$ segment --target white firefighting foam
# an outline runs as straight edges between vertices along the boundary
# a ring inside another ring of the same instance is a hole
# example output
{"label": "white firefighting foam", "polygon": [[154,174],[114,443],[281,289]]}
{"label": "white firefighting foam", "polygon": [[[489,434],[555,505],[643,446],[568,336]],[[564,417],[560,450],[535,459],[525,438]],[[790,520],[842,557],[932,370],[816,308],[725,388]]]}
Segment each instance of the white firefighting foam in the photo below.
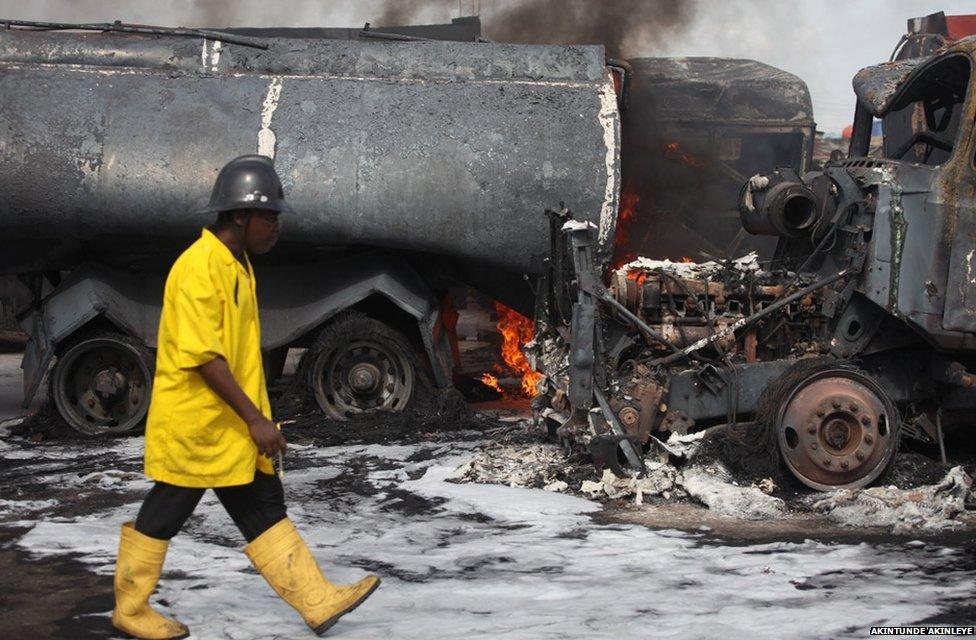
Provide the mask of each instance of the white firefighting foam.
{"label": "white firefighting foam", "polygon": [[[650,629],[657,637],[780,637],[787,627],[793,637],[863,637],[871,625],[909,624],[971,601],[976,572],[960,549],[926,544],[824,544],[812,541],[728,546],[699,534],[653,530],[633,525],[600,525],[587,516],[601,505],[579,497],[535,489],[448,482],[455,470],[487,443],[480,434],[464,433],[417,443],[289,448],[285,486],[290,514],[330,578],[350,582],[373,570],[384,578],[375,596],[329,631],[334,638],[579,637],[646,637]],[[180,617],[198,638],[306,637],[309,633],[301,621],[249,567],[240,534],[209,492],[184,531],[173,541],[155,601],[162,612]],[[120,523],[133,518],[148,483],[138,475],[142,439],[36,447],[8,437],[5,453],[26,452],[58,462],[106,460],[96,489],[132,499],[121,507],[90,510],[79,516],[40,516],[31,505],[0,505],[0,521],[29,529],[15,544],[35,556],[71,554],[100,574],[112,573]],[[37,471],[30,482],[53,490],[73,474],[62,464],[62,471]],[[96,477],[86,474],[72,480],[82,485]],[[108,610],[101,615],[108,630]]]}

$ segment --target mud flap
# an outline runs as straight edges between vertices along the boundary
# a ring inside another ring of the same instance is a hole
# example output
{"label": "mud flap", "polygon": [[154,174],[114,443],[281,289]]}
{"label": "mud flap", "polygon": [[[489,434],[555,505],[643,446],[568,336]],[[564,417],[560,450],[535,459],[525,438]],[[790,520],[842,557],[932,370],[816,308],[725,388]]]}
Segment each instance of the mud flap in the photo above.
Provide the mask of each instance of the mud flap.
{"label": "mud flap", "polygon": [[29,337],[22,360],[24,394],[22,408],[27,409],[33,400],[35,395],[42,385],[46,373],[49,368],[54,355],[54,351],[44,327],[40,313],[36,311],[27,316],[20,325]]}

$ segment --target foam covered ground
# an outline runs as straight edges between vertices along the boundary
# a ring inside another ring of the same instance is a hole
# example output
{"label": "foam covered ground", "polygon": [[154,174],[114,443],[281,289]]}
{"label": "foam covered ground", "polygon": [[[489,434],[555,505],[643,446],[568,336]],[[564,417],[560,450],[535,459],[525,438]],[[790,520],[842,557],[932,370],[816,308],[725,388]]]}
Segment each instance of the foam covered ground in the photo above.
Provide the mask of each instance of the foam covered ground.
{"label": "foam covered ground", "polygon": [[[433,434],[426,440],[322,447],[294,445],[288,450],[285,481],[290,514],[330,578],[351,582],[371,570],[383,576],[383,586],[369,601],[334,627],[328,637],[429,639],[469,637],[546,638],[584,637],[737,638],[863,638],[871,625],[905,625],[961,610],[976,598],[976,565],[965,549],[928,542],[853,543],[789,542],[732,545],[707,534],[597,523],[589,516],[602,508],[594,501],[542,490],[446,481],[482,441],[478,433]],[[0,439],[0,524],[27,530],[13,544],[37,557],[71,554],[96,573],[111,574],[120,524],[133,518],[149,482],[140,476],[142,438],[33,444],[10,436]],[[208,492],[182,534],[174,540],[155,602],[190,626],[194,638],[296,638],[314,637],[253,570],[242,552],[243,540],[213,494]],[[99,615],[108,633],[108,610]]]}

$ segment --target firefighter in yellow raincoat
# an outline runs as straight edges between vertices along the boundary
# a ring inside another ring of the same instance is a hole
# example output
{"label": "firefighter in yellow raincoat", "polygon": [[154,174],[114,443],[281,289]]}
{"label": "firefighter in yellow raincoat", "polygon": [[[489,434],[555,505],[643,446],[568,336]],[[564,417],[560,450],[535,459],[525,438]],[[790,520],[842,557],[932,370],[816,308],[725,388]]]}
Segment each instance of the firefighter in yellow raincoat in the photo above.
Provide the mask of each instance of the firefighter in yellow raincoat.
{"label": "firefighter in yellow raincoat", "polygon": [[286,514],[282,485],[269,459],[283,451],[287,443],[271,416],[262,363],[255,278],[247,255],[268,252],[278,240],[278,214],[291,211],[270,158],[251,154],[234,159],[219,172],[206,212],[217,213],[217,221],[175,261],[166,281],[158,339],[156,370],[146,429],[145,472],[154,482],[135,520],[122,526],[114,583],[116,605],[112,615],[112,626],[136,638],[157,640],[187,637],[187,626],[156,613],[147,602],[159,579],[169,540],[178,533],[207,489],[212,488],[248,542],[245,552],[270,585],[319,635],[366,599],[377,587],[380,579],[371,575],[352,585],[335,585],[327,580]]}

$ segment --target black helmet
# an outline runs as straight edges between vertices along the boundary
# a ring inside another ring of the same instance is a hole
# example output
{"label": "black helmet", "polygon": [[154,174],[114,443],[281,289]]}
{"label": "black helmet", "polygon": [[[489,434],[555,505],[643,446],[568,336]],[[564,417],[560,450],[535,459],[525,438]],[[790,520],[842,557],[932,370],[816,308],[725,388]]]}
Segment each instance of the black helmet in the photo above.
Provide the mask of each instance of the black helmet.
{"label": "black helmet", "polygon": [[243,155],[232,160],[223,167],[216,178],[208,206],[201,211],[215,213],[240,209],[262,209],[280,212],[293,212],[291,208],[285,201],[281,181],[274,168],[271,158],[261,155]]}

